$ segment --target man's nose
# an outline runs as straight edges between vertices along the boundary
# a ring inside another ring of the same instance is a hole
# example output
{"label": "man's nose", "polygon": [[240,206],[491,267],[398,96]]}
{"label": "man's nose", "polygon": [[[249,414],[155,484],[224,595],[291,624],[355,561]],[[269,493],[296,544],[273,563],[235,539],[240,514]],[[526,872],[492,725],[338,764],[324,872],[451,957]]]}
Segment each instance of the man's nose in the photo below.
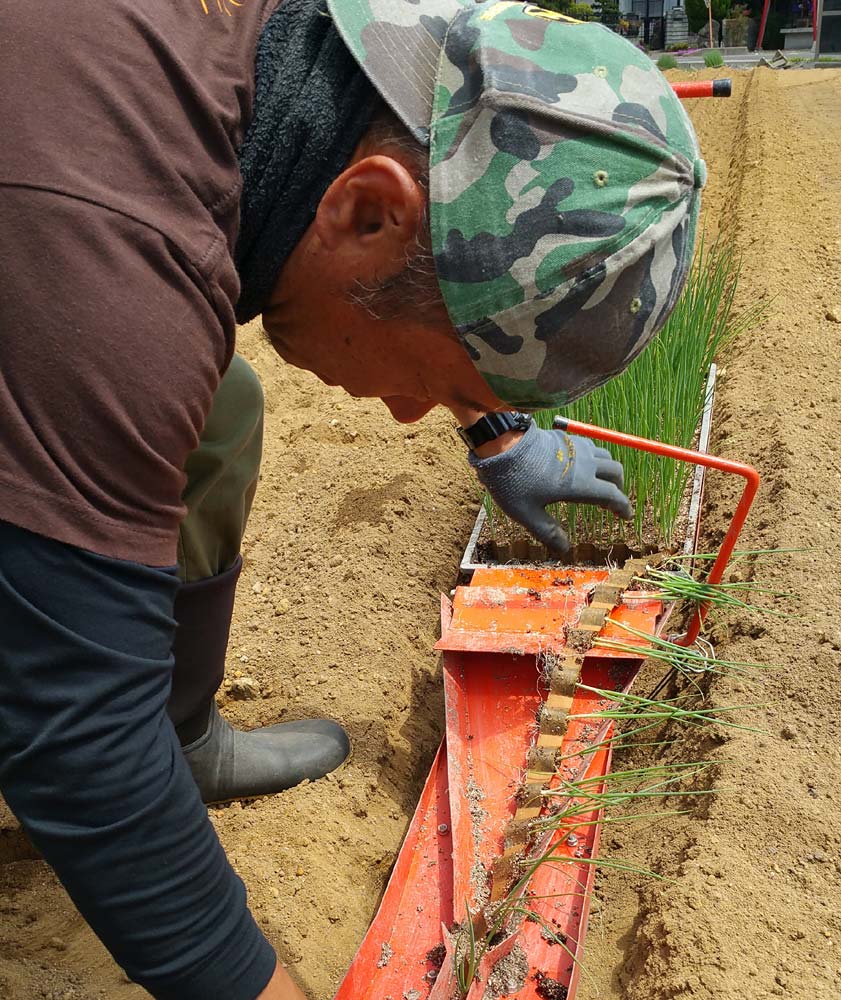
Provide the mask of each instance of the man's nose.
{"label": "man's nose", "polygon": [[432,409],[435,405],[434,401],[419,400],[408,397],[391,396],[382,399],[396,421],[403,423],[410,423],[418,421]]}

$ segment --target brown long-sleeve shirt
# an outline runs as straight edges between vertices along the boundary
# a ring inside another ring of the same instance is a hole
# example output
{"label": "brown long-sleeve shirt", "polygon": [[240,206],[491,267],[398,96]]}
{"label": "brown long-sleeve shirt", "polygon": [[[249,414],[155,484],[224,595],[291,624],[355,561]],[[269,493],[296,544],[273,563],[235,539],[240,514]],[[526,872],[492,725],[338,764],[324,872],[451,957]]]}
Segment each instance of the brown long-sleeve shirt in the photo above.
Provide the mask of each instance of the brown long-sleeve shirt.
{"label": "brown long-sleeve shirt", "polygon": [[236,152],[252,110],[256,39],[278,0],[43,0],[0,8],[0,377],[0,519],[94,552],[154,565],[174,564],[185,458],[195,446],[215,389],[233,351],[238,282],[231,254],[237,230],[240,181]]}

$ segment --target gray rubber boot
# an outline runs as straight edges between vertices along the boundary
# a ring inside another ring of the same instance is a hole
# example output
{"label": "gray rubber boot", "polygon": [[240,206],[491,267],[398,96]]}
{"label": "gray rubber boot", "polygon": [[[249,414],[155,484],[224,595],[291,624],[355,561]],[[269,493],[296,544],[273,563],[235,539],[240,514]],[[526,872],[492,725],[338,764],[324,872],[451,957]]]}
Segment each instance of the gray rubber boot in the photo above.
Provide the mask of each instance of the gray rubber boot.
{"label": "gray rubber boot", "polygon": [[349,756],[350,746],[346,733],[337,722],[321,719],[283,723],[247,732],[236,731],[219,713],[214,697],[223,679],[227,644],[241,559],[237,559],[232,568],[215,576],[182,584],[175,599],[175,617],[178,624],[173,650],[175,660],[171,695],[168,710],[185,756],[205,803],[277,793],[308,779],[318,779],[339,766]]}
{"label": "gray rubber boot", "polygon": [[315,780],[338,768],[349,757],[350,745],[346,732],[338,723],[325,719],[304,720],[278,724],[246,732],[236,730],[222,717],[214,700],[210,708],[207,730],[202,736],[182,749],[205,803],[211,803],[270,794],[291,788],[306,779]]}

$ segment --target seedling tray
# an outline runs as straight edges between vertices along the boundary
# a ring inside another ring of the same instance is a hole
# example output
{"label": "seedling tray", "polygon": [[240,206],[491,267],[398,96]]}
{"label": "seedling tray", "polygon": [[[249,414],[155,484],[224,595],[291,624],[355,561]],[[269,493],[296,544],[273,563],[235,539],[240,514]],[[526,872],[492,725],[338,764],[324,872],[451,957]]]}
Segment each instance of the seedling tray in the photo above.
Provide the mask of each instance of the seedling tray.
{"label": "seedling tray", "polygon": [[[486,507],[481,505],[459,566],[459,579],[466,582],[478,568],[497,565],[520,566],[537,566],[549,564],[576,566],[607,565],[623,565],[626,560],[651,554],[657,550],[652,545],[641,551],[620,540],[603,547],[589,542],[576,544],[566,559],[552,560],[545,547],[536,541],[520,538],[510,543],[510,553],[503,553],[504,558],[490,559],[481,554],[481,540],[487,521]],[[700,515],[706,476],[706,467],[698,465],[688,487],[688,509],[685,532],[680,546],[686,555],[696,550],[700,532]],[[708,453],[715,397],[717,367],[714,363],[710,368],[705,390],[705,401],[697,432],[697,452]]]}

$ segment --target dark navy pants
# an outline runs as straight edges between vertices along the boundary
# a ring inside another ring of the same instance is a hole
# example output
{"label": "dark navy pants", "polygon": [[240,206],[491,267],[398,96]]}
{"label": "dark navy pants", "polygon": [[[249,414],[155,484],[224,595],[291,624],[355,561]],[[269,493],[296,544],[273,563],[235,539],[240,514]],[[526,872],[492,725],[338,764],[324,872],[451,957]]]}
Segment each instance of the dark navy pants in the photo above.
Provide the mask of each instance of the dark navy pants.
{"label": "dark navy pants", "polygon": [[77,907],[128,974],[160,1000],[255,1000],[273,973],[275,956],[247,910],[244,887],[227,862],[180,749],[166,711],[172,669],[173,603],[178,583],[176,570],[152,568],[95,555],[0,522],[0,790],[38,849],[55,870]]}

